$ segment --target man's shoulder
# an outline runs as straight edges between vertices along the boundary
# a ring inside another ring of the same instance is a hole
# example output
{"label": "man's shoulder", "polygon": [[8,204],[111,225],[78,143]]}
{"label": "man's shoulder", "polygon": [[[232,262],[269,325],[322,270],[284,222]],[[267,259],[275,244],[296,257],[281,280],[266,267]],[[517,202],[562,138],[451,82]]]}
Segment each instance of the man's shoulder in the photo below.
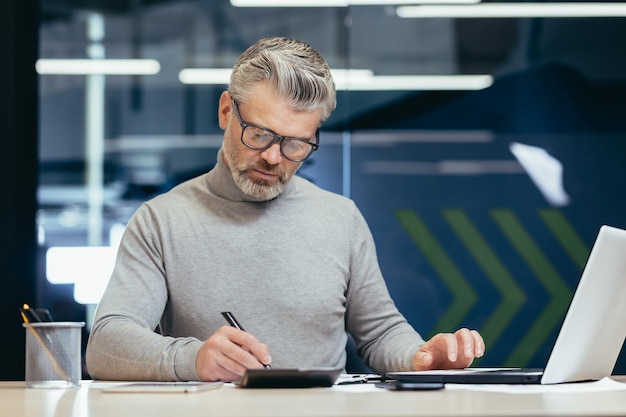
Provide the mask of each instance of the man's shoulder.
{"label": "man's shoulder", "polygon": [[203,180],[204,174],[203,174],[180,183],[172,187],[172,188],[145,201],[143,205],[156,210],[168,210],[169,208],[180,209],[182,205],[191,200],[194,195],[198,195],[202,189]]}
{"label": "man's shoulder", "polygon": [[298,189],[302,192],[307,193],[316,198],[331,200],[341,204],[354,205],[354,202],[349,198],[339,193],[327,190],[319,186],[313,182],[307,179],[298,176],[294,176],[294,180]]}

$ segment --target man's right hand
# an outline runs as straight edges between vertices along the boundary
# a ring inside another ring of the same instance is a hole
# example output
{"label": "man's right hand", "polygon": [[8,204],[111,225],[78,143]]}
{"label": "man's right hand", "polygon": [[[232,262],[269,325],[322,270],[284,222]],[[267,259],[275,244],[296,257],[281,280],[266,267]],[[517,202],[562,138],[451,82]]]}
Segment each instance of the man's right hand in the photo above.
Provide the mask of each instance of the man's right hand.
{"label": "man's right hand", "polygon": [[238,379],[249,369],[261,368],[271,362],[268,346],[262,343],[250,333],[228,326],[223,326],[208,339],[204,343],[198,353],[196,360],[196,370],[200,379],[206,381],[233,381]]}

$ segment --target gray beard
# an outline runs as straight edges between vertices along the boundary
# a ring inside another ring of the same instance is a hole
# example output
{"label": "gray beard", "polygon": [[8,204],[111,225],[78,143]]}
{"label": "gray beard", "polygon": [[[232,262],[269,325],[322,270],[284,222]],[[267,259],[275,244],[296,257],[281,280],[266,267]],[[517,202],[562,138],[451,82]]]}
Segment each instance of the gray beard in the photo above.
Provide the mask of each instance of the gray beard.
{"label": "gray beard", "polygon": [[236,184],[241,191],[247,195],[256,199],[265,201],[273,199],[280,195],[285,189],[287,182],[284,183],[282,179],[273,185],[270,186],[254,182],[248,177],[246,171],[240,171],[235,168],[231,169],[231,173]]}

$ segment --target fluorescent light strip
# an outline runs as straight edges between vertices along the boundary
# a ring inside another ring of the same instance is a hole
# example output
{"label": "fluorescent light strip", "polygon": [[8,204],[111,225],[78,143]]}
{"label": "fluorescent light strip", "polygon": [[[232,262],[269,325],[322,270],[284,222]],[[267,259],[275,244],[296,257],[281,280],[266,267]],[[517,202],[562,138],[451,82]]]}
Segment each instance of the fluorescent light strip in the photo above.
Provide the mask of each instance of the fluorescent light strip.
{"label": "fluorescent light strip", "polygon": [[398,16],[404,18],[535,18],[561,18],[584,17],[626,17],[626,3],[533,3],[515,3],[484,3],[472,5],[434,5],[400,6],[395,10]]}
{"label": "fluorescent light strip", "polygon": [[[230,80],[230,76],[232,69],[228,68],[188,68],[180,71],[179,76],[179,80],[185,84],[228,84]],[[371,70],[353,69],[337,69],[331,71],[335,80],[340,81],[348,82],[348,80],[370,80],[374,75]]]}
{"label": "fluorescent light strip", "polygon": [[231,69],[213,68],[187,68],[189,69],[184,69],[179,72],[179,80],[184,84],[229,84],[230,80]]}
{"label": "fluorescent light strip", "polygon": [[153,75],[159,73],[160,69],[160,62],[150,59],[39,59],[36,63],[36,69],[39,74],[44,75],[91,75],[95,74],[110,75]]}
{"label": "fluorescent light strip", "polygon": [[479,3],[481,0],[230,0],[231,5],[235,7],[342,7],[355,6],[378,5],[435,4],[472,4]]}
{"label": "fluorescent light strip", "polygon": [[[403,75],[397,76],[376,76],[371,70],[363,69],[352,69],[346,70],[336,69],[331,70],[338,90],[361,91],[404,91],[415,90],[419,91],[434,90],[479,90],[489,87],[493,82],[493,78],[489,75],[450,75],[444,76],[438,75],[416,76]],[[179,74],[180,81],[185,84],[202,84],[225,85],[229,83],[231,69],[183,69]]]}
{"label": "fluorescent light strip", "polygon": [[488,87],[493,83],[493,78],[488,75],[451,75],[445,76],[439,75],[411,76],[404,75],[400,76],[374,76],[367,80],[351,80],[345,83],[337,82],[337,90],[364,91],[421,91],[462,90],[480,90]]}

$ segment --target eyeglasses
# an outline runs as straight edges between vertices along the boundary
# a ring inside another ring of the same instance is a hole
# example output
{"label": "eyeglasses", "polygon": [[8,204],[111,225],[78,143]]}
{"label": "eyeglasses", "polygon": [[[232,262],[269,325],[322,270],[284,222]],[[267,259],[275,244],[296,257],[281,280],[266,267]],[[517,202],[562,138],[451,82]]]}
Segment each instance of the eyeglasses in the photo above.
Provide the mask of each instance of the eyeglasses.
{"label": "eyeglasses", "polygon": [[259,150],[264,150],[269,148],[276,142],[280,142],[280,150],[283,157],[293,162],[301,162],[307,159],[319,146],[319,129],[316,130],[313,141],[308,141],[303,139],[281,136],[268,129],[257,126],[244,121],[241,117],[238,107],[238,103],[233,99],[233,104],[234,112],[242,129],[241,138],[241,142],[250,149]]}

